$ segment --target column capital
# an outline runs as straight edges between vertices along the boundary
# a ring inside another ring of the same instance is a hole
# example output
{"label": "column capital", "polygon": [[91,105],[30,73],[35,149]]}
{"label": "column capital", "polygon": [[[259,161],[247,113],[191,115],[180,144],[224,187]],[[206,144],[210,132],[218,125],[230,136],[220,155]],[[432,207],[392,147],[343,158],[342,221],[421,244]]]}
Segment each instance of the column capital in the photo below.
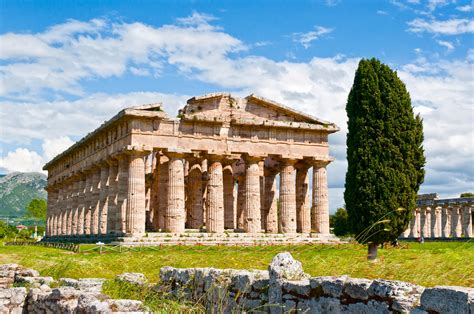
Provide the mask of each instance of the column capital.
{"label": "column capital", "polygon": [[118,165],[118,161],[115,159],[111,158],[107,158],[105,161],[108,165],[109,167],[116,166]]}
{"label": "column capital", "polygon": [[185,158],[187,154],[194,153],[188,150],[185,150],[177,148],[168,148],[163,150],[164,155],[165,155],[170,158]]}
{"label": "column capital", "polygon": [[325,167],[330,163],[335,160],[333,157],[328,156],[327,159],[316,159],[308,160],[308,164],[309,162],[313,167],[322,168],[320,167]]}
{"label": "column capital", "polygon": [[254,155],[247,153],[242,155],[242,159],[246,162],[259,163],[257,162],[261,161],[267,157],[266,155]]}

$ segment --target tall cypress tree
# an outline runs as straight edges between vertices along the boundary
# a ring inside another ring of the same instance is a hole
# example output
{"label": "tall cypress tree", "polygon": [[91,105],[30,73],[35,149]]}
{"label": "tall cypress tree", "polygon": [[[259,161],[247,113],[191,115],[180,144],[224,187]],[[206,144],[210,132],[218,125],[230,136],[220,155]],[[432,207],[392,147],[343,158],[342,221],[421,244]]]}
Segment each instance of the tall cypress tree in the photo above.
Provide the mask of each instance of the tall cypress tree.
{"label": "tall cypress tree", "polygon": [[423,133],[422,118],[414,115],[409,94],[403,82],[398,78],[397,73],[376,59],[362,59],[359,64],[346,106],[348,121],[347,152],[348,168],[346,175],[345,190],[344,196],[350,224],[358,242],[364,244],[368,244],[368,259],[376,259],[378,244],[394,240],[406,229],[412,217],[412,212],[416,205],[416,197],[418,190],[424,179],[424,170],[425,160],[423,146]]}

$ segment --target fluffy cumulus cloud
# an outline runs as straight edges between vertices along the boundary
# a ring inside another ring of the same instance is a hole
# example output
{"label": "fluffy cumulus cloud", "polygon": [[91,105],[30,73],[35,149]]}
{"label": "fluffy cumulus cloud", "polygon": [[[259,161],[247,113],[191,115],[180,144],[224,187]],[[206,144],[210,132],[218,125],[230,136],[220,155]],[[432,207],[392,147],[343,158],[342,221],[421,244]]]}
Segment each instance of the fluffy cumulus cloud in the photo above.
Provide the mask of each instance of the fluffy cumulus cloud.
{"label": "fluffy cumulus cloud", "polygon": [[[326,120],[333,121],[341,127],[341,132],[330,136],[331,152],[337,159],[329,168],[331,207],[341,206],[346,167],[345,154],[346,117],[345,105],[359,59],[340,56],[324,58],[315,57],[306,62],[278,61],[252,54],[248,45],[211,24],[213,17],[196,13],[189,17],[178,20],[176,24],[154,27],[140,23],[126,23],[102,20],[70,21],[37,34],[5,34],[0,37],[0,42],[17,42],[15,46],[1,51],[0,72],[8,78],[1,91],[4,97],[1,102],[1,142],[26,147],[37,140],[43,144],[40,153],[22,148],[7,152],[0,162],[0,167],[8,171],[29,169],[38,170],[45,161],[100,124],[123,108],[137,104],[161,101],[171,117],[190,95],[172,94],[145,91],[123,94],[97,94],[85,95],[81,85],[82,80],[128,75],[147,76],[163,75],[166,66],[172,65],[182,77],[211,84],[218,89],[231,89],[239,96],[255,93],[283,103]],[[474,130],[472,123],[473,75],[473,58],[464,60],[430,62],[421,58],[410,64],[398,66],[399,74],[406,83],[416,109],[424,117],[426,154],[428,158],[426,183],[423,187],[424,192],[438,192],[446,196],[452,196],[461,188],[467,190],[472,189],[474,174],[472,163]],[[69,95],[81,95],[74,101],[61,98],[36,98],[46,91]],[[65,137],[56,138],[59,133]]]}
{"label": "fluffy cumulus cloud", "polygon": [[446,35],[456,35],[474,32],[474,19],[464,19],[454,18],[446,20],[438,20],[434,19],[430,20],[426,20],[421,18],[417,18],[407,23],[410,31],[416,33],[421,33],[425,32],[430,33]]}

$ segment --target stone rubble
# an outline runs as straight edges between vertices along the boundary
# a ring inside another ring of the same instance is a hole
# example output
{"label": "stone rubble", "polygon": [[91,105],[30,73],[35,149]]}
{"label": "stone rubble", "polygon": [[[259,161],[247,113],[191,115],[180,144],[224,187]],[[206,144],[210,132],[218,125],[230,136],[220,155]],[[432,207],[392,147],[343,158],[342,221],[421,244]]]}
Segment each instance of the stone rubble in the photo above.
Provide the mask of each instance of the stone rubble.
{"label": "stone rubble", "polygon": [[[440,286],[426,288],[413,284],[395,280],[352,278],[345,276],[336,277],[332,276],[312,277],[305,273],[301,264],[286,252],[275,255],[267,270],[246,270],[203,268],[182,269],[170,267],[160,268],[160,281],[154,288],[157,292],[169,294],[170,298],[180,301],[188,301],[202,304],[208,313],[243,313],[247,312],[270,313],[393,313],[428,314],[443,313],[474,314],[474,289],[466,287]],[[58,282],[60,287],[52,288],[46,283],[40,284],[42,278],[35,270],[24,268],[15,264],[0,265],[0,279],[4,282],[11,281],[10,287],[0,287],[0,313],[101,313],[128,312],[143,313],[145,310],[141,301],[133,300],[114,300],[101,293],[103,278],[85,278],[81,279],[61,278]],[[116,276],[115,280],[135,285],[148,285],[146,277],[140,273],[125,273]],[[11,288],[11,284],[26,284],[30,288],[20,287]],[[26,278],[34,278],[32,287]]]}
{"label": "stone rubble", "polygon": [[[11,313],[15,314],[28,313],[73,313],[78,314],[127,312],[144,313],[143,302],[135,300],[114,300],[101,293],[105,279],[100,278],[83,278],[79,279],[63,278],[59,279],[58,283],[61,287],[55,288],[48,286],[55,282],[52,277],[41,277],[38,271],[20,266],[15,264],[0,265],[0,313]],[[144,274],[136,274],[136,278],[144,278]],[[23,287],[11,287],[14,285],[23,285]]]}

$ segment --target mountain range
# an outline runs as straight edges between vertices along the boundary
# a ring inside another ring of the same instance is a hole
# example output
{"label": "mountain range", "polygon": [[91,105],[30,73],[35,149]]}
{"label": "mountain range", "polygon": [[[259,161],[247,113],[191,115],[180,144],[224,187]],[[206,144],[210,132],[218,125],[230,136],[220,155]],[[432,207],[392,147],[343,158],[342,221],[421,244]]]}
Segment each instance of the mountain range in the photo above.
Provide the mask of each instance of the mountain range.
{"label": "mountain range", "polygon": [[41,173],[31,172],[29,173],[16,172],[4,175],[0,175],[0,216],[23,216],[26,212],[26,207],[33,198],[42,198],[46,199],[47,194],[44,189],[47,183],[47,176]]}

